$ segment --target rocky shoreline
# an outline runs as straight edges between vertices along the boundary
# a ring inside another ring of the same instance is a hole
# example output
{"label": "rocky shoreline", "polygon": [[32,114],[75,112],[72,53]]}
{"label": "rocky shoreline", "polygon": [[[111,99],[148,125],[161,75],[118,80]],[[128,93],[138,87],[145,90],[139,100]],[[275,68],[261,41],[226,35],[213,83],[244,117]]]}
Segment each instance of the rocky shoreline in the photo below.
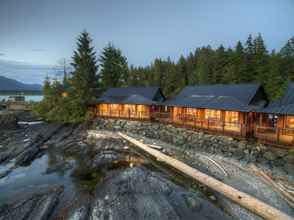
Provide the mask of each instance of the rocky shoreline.
{"label": "rocky shoreline", "polygon": [[87,130],[94,127],[88,124],[72,125],[64,125],[43,123],[41,124],[27,124],[19,125],[14,129],[2,129],[0,135],[0,174],[0,220],[13,219],[118,219],[223,219],[232,219],[228,214],[218,207],[199,189],[191,190],[175,183],[170,177],[151,165],[149,161],[139,156],[133,152],[128,144],[113,133],[103,133],[99,138],[94,140],[87,137]]}
{"label": "rocky shoreline", "polygon": [[288,175],[294,182],[294,152],[290,152],[287,150],[269,147],[259,143],[237,140],[230,137],[206,134],[202,132],[196,132],[185,129],[163,124],[146,122],[106,119],[97,119],[95,123],[97,129],[128,132],[132,134],[138,134],[145,137],[166,142],[178,147],[183,151],[190,150],[188,151],[202,152],[219,155],[221,155],[227,158],[233,158],[241,163],[247,164],[250,163],[254,163],[276,175]]}

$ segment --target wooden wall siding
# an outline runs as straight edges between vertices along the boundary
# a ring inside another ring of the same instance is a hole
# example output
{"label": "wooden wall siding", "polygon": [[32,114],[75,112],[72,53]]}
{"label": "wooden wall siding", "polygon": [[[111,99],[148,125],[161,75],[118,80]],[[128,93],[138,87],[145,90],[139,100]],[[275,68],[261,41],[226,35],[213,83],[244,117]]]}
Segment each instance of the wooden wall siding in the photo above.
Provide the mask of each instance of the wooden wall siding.
{"label": "wooden wall siding", "polygon": [[277,115],[277,119],[273,121],[273,118],[269,118],[269,114],[260,113],[259,116],[258,124],[255,125],[255,129],[254,136],[263,142],[271,144],[275,144],[283,146],[289,146],[294,147],[294,128],[293,124],[294,122],[292,118],[294,116],[290,116],[288,119],[289,116]]}
{"label": "wooden wall siding", "polygon": [[120,104],[100,104],[98,105],[97,106],[97,116],[105,117],[118,118],[134,119],[145,120],[150,119],[150,106],[140,105]]}

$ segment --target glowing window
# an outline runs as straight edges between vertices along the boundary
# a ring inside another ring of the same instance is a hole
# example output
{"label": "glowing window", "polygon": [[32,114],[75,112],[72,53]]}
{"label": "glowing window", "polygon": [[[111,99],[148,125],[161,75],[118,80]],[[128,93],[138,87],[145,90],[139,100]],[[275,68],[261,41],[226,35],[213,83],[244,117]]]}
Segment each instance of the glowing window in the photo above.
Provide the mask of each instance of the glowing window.
{"label": "glowing window", "polygon": [[286,127],[289,128],[294,128],[294,116],[287,116],[286,121]]}
{"label": "glowing window", "polygon": [[205,119],[220,120],[221,118],[221,111],[219,110],[215,110],[205,109]]}
{"label": "glowing window", "polygon": [[231,123],[238,123],[239,121],[239,113],[237,112],[230,111],[226,111],[225,114],[225,121]]}

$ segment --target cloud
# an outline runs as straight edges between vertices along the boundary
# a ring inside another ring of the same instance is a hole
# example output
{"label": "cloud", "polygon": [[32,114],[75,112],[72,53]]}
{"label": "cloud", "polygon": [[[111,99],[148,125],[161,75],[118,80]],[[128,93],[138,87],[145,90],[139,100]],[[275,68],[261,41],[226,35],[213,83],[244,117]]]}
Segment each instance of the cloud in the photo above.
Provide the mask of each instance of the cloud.
{"label": "cloud", "polygon": [[57,66],[49,65],[41,65],[31,64],[23,62],[13,61],[0,59],[0,74],[9,78],[15,79],[22,82],[31,84],[34,83],[38,83],[38,84],[42,83],[47,75],[50,77],[60,76],[62,72],[63,71],[61,67]]}
{"label": "cloud", "polygon": [[45,49],[32,49],[33,52],[47,52],[49,50]]}
{"label": "cloud", "polygon": [[5,56],[5,53],[1,52],[0,51],[0,56]]}

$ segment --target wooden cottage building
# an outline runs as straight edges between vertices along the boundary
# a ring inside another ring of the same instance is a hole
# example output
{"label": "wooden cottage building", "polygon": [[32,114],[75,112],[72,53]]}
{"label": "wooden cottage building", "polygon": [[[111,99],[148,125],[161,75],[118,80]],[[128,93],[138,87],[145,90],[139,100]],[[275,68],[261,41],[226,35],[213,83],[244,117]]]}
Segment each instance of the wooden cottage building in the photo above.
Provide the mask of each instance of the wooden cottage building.
{"label": "wooden cottage building", "polygon": [[111,88],[106,91],[97,101],[95,107],[95,111],[97,116],[101,117],[118,118],[127,119],[146,120],[150,120],[152,116],[152,112],[157,110],[157,103],[164,101],[165,99],[164,95],[159,87],[127,87],[123,88]]}
{"label": "wooden cottage building", "polygon": [[283,146],[294,147],[294,82],[289,83],[288,87],[284,95],[281,99],[270,104],[259,112],[258,117],[256,124],[255,133],[256,138],[257,138],[263,142],[270,144],[274,144],[279,146]]}
{"label": "wooden cottage building", "polygon": [[160,112],[158,113],[156,117],[159,121],[173,123],[178,125],[208,132],[219,133],[226,134],[232,136],[245,138],[253,135],[256,116],[253,112],[264,107],[269,102],[262,86],[254,84],[235,84],[233,85],[216,85],[194,86],[187,86],[175,97],[164,102]]}

